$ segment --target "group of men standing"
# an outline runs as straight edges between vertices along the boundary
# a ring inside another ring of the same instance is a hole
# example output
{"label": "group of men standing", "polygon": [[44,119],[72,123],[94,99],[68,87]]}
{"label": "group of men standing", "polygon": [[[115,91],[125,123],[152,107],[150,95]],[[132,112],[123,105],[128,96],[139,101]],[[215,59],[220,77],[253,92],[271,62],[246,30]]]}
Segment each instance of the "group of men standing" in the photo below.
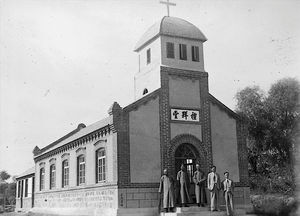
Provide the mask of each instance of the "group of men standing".
{"label": "group of men standing", "polygon": [[[205,189],[207,188],[210,193],[210,211],[219,211],[219,191],[223,190],[225,200],[227,215],[233,215],[233,191],[234,187],[233,182],[229,177],[229,173],[225,171],[224,176],[225,178],[222,182],[218,173],[216,173],[216,166],[211,166],[211,172],[206,176],[204,172],[200,170],[200,165],[196,163],[196,170],[193,174],[193,180],[195,187],[196,202],[199,207],[204,207],[207,203],[206,194]],[[177,186],[176,188],[177,194],[174,190],[174,182],[172,178],[168,175],[168,170],[164,168],[164,173],[160,180],[159,193],[163,194],[163,207],[166,212],[172,211],[175,206],[175,195],[176,197],[176,201],[181,204],[182,207],[187,207],[187,203],[192,203],[189,194],[189,178],[184,165],[181,165],[181,170],[177,174],[176,180]]]}

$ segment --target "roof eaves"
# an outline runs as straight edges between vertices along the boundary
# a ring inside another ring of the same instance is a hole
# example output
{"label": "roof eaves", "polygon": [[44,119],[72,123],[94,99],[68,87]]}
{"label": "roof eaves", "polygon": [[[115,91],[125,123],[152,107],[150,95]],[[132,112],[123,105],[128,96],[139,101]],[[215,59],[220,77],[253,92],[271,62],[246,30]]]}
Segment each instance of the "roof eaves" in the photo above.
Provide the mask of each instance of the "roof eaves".
{"label": "roof eaves", "polygon": [[59,146],[50,150],[34,156],[34,160],[37,160],[45,155],[52,153],[56,154],[55,151],[56,152],[73,143],[74,142],[78,141],[92,134],[97,131],[102,130],[106,128],[110,129],[110,124],[106,124],[101,127],[81,136],[70,141],[66,143],[61,146]]}
{"label": "roof eaves", "polygon": [[124,111],[129,111],[135,109],[141,105],[148,102],[149,101],[154,97],[158,96],[160,92],[160,88],[154,91],[149,94],[148,94],[136,101],[130,104],[123,108]]}
{"label": "roof eaves", "polygon": [[38,154],[34,156],[37,156],[41,154],[51,148],[64,140],[73,135],[79,131],[80,131],[81,127],[78,127],[82,124],[79,124],[77,128],[74,130],[70,132],[64,136],[53,142],[46,146],[41,149],[40,150]]}
{"label": "roof eaves", "polygon": [[160,33],[158,33],[146,41],[141,44],[137,44],[134,49],[135,52],[137,52],[144,48],[146,46],[150,43],[157,39],[159,37]]}
{"label": "roof eaves", "polygon": [[239,115],[229,108],[224,104],[212,95],[209,92],[209,100],[213,103],[217,105],[222,109],[228,114],[234,118],[240,120],[241,120],[241,117]]}

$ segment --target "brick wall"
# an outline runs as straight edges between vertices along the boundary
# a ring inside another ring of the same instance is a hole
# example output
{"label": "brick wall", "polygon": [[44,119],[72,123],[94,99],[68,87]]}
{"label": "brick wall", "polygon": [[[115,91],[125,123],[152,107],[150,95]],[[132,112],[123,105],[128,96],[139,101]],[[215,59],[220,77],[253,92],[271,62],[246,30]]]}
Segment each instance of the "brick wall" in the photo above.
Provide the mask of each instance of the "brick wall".
{"label": "brick wall", "polygon": [[[201,159],[202,169],[207,173],[213,161],[211,135],[210,106],[208,87],[208,74],[205,72],[184,70],[172,68],[161,67],[161,88],[137,101],[125,108],[118,107],[113,111],[114,121],[114,126],[117,133],[118,141],[118,184],[119,192],[118,197],[119,203],[119,207],[124,208],[156,207],[158,203],[157,191],[159,178],[156,183],[132,183],[130,180],[130,160],[129,115],[130,111],[136,109],[139,104],[144,102],[154,95],[159,95],[160,142],[161,154],[161,172],[167,167],[174,178],[176,173],[175,169],[174,156],[176,147],[182,143],[191,143],[197,150]],[[175,76],[181,79],[192,79],[200,81],[200,95],[201,99],[200,116],[202,141],[189,134],[183,134],[171,140],[169,93],[169,80],[170,76]],[[241,181],[236,184],[237,188],[236,197],[237,203],[243,203],[247,201],[249,197],[248,177],[246,165],[247,165],[247,155],[244,134],[244,126],[238,121],[237,129],[239,168],[240,169]]]}
{"label": "brick wall", "polygon": [[246,128],[242,121],[238,119],[237,122],[237,133],[238,153],[239,167],[240,179],[239,186],[249,186],[249,182],[248,165],[248,159],[246,141]]}

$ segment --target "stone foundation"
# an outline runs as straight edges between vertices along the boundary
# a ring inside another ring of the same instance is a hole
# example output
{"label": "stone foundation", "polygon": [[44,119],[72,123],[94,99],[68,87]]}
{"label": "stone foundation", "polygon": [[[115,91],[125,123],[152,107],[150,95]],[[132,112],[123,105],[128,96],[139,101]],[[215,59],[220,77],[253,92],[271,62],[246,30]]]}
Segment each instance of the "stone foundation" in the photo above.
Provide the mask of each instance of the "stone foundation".
{"label": "stone foundation", "polygon": [[122,208],[146,208],[157,207],[158,205],[158,196],[159,198],[158,188],[129,188],[125,189],[119,189],[119,207]]}
{"label": "stone foundation", "polygon": [[97,187],[68,190],[49,191],[35,194],[35,208],[45,208],[47,209],[52,208],[70,208],[83,209],[87,208],[91,209],[98,208],[116,209],[118,205],[118,197],[117,186],[110,186],[108,187]]}
{"label": "stone foundation", "polygon": [[[112,187],[85,188],[65,191],[58,191],[39,193],[35,193],[35,208],[31,209],[33,213],[41,213],[44,215],[59,215],[94,216],[98,215],[105,216],[127,216],[131,215],[148,216],[152,216],[157,215],[159,200],[158,188],[128,188],[118,189],[116,185]],[[249,195],[250,191],[249,187],[236,187],[234,193],[234,201],[236,208],[242,208],[247,207],[250,203]],[[224,208],[224,202],[223,193],[220,191],[220,206]],[[209,193],[207,189],[207,197],[209,202]]]}
{"label": "stone foundation", "polygon": [[31,209],[32,207],[32,198],[30,197],[24,197],[26,198],[22,198],[23,199],[22,203],[23,201],[22,208],[21,206],[21,198],[20,198],[16,198],[16,206],[15,211],[27,211]]}

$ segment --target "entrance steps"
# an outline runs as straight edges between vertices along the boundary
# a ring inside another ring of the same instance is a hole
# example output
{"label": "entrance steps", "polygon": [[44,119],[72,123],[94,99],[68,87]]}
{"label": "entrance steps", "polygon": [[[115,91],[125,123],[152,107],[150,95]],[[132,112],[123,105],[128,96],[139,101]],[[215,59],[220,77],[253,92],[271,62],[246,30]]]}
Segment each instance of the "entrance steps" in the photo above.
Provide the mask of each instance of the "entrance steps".
{"label": "entrance steps", "polygon": [[[221,210],[219,211],[215,211],[211,212],[209,209],[209,207],[201,207],[195,206],[192,206],[188,207],[177,207],[175,211],[173,212],[162,212],[161,211],[160,216],[225,216],[227,215],[226,212],[225,206],[221,206]],[[236,216],[242,216],[246,215],[246,213],[245,209],[235,209],[234,214]]]}

